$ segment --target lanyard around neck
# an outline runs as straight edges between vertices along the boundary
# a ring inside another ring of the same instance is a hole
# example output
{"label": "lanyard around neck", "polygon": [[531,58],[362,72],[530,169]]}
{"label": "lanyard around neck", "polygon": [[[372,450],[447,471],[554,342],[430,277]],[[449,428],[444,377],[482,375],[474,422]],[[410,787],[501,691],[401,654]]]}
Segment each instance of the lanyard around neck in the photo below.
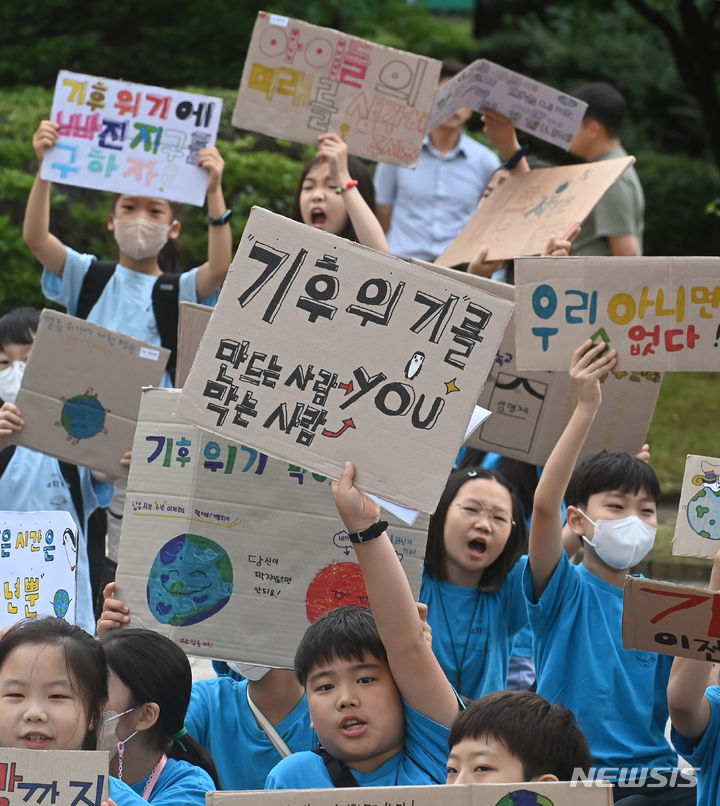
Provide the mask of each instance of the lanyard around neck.
{"label": "lanyard around neck", "polygon": [[148,801],[157,781],[161,774],[168,759],[167,755],[164,752],[161,758],[155,767],[143,791],[142,797],[144,801]]}

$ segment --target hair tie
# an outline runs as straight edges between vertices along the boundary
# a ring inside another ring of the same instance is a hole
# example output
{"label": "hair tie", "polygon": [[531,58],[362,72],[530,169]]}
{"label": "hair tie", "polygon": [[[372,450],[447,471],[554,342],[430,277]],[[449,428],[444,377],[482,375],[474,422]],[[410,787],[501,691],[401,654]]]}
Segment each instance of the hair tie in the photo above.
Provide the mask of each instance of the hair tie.
{"label": "hair tie", "polygon": [[187,728],[183,724],[183,726],[180,730],[170,736],[173,743],[177,743],[183,751],[188,752],[185,746],[181,740],[188,732]]}

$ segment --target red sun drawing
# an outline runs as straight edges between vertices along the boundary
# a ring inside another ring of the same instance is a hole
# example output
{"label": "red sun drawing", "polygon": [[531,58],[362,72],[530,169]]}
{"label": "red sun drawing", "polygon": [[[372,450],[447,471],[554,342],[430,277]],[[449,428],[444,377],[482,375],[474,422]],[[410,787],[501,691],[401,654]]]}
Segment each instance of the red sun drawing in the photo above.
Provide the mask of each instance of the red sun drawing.
{"label": "red sun drawing", "polygon": [[369,607],[368,597],[360,567],[356,562],[345,562],[337,563],[333,562],[320,570],[316,575],[308,587],[306,595],[306,614],[309,622],[313,623],[321,616],[331,610],[344,605],[357,605]]}

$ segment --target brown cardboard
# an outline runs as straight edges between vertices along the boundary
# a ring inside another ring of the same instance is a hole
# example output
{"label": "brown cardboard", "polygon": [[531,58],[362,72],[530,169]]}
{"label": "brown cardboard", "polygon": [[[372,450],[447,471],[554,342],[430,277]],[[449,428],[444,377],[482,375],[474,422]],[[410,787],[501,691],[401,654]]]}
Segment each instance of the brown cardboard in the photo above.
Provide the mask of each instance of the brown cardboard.
{"label": "brown cardboard", "polygon": [[509,177],[487,197],[482,199],[474,215],[455,239],[436,260],[438,264],[448,266],[471,261],[484,244],[488,247],[487,260],[505,260],[524,255],[542,255],[552,235],[561,237],[585,219],[606,191],[634,161],[634,156],[591,163],[539,169]]}
{"label": "brown cardboard", "polygon": [[414,167],[417,162],[439,79],[441,63],[436,60],[381,45],[328,28],[316,26],[302,21],[260,11],[257,17],[242,76],[232,122],[235,127],[315,145],[319,134],[334,132],[346,140],[350,153],[377,161]]}
{"label": "brown cardboard", "polygon": [[206,326],[212,312],[212,307],[196,303],[181,302],[179,312],[178,335],[178,344],[175,381],[176,388],[182,388],[189,372],[198,349]]}
{"label": "brown cardboard", "polygon": [[720,464],[720,458],[694,455],[687,455],[680,498],[672,554],[678,556],[688,556],[712,559],[720,548]]}
{"label": "brown cardboard", "polygon": [[627,575],[624,589],[622,630],[624,647],[701,660],[720,662],[720,592],[690,586],[652,580]]}
{"label": "brown cardboard", "polygon": [[601,339],[618,352],[617,370],[717,371],[718,365],[718,342],[717,309],[720,305],[720,257],[584,257],[544,258],[518,258],[515,263],[516,299],[517,366],[522,369],[569,369],[572,353],[587,338]]}
{"label": "brown cardboard", "polygon": [[346,788],[297,790],[276,790],[233,792],[209,792],[206,797],[207,806],[440,806],[514,806],[518,803],[527,806],[577,806],[610,806],[613,802],[611,785],[579,782],[543,782],[491,784],[479,784]]}
{"label": "brown cardboard", "polygon": [[61,459],[115,476],[127,475],[127,471],[119,462],[132,443],[140,400],[140,387],[160,384],[169,355],[168,350],[68,315],[45,309],[42,313],[32,352],[27,364],[17,402],[25,423],[23,429],[12,437],[13,442]]}
{"label": "brown cardboard", "polygon": [[[144,390],[125,504],[117,573],[117,596],[129,605],[133,626],[158,630],[178,643],[188,654],[291,668],[296,646],[307,626],[325,610],[343,604],[366,604],[364,585],[349,539],[335,508],[328,479],[287,462],[272,459],[257,450],[222,439],[170,417],[181,391],[165,389]],[[386,513],[388,531],[416,596],[419,592],[428,522],[427,516],[420,516],[412,529]],[[168,543],[163,555],[167,563],[155,558]]]}
{"label": "brown cardboard", "polygon": [[29,803],[57,803],[67,805],[78,803],[99,803],[107,798],[108,784],[109,754],[101,751],[31,750],[2,747],[0,752],[0,803],[4,806],[18,806]]}
{"label": "brown cardboard", "polygon": [[[175,416],[230,440],[247,443],[269,454],[336,479],[349,459],[358,469],[357,484],[363,489],[406,507],[432,513],[441,493],[514,304],[480,290],[476,278],[439,267],[428,270],[254,207],[179,402]],[[330,385],[325,391],[318,384],[324,371]],[[309,364],[316,377],[304,383]]]}

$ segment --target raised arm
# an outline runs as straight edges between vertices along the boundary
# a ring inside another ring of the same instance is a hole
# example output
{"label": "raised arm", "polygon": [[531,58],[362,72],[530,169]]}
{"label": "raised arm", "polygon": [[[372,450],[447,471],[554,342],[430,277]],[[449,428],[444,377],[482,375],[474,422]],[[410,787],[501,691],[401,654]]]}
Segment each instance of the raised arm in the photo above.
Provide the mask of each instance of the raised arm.
{"label": "raised arm", "polygon": [[[351,222],[359,243],[379,251],[389,253],[390,251],[384,231],[379,221],[357,188],[343,191],[342,196],[348,216]],[[333,133],[319,136],[320,144],[318,151],[318,156],[326,160],[329,167],[331,180],[336,187],[345,187],[351,179],[347,163],[347,145],[339,136]]]}
{"label": "raised arm", "polygon": [[570,373],[577,397],[576,407],[564,431],[550,454],[536,489],[530,527],[529,550],[529,561],[535,597],[539,599],[546,587],[562,555],[563,546],[562,501],[575,465],[601,402],[600,376],[613,368],[616,362],[616,352],[611,350],[601,355],[606,346],[603,341],[596,345],[589,339],[573,353],[570,369]]}
{"label": "raised arm", "polygon": [[[229,221],[220,225],[208,225],[208,261],[198,270],[196,282],[198,299],[202,300],[215,292],[224,281],[232,259],[232,233]],[[216,147],[207,147],[198,152],[198,166],[208,171],[207,204],[208,217],[220,220],[227,210],[222,188],[222,177],[224,166],[223,159]]]}
{"label": "raised arm", "polygon": [[[492,109],[483,106],[482,113],[482,120],[484,124],[484,131],[494,148],[499,152],[504,164],[517,155],[520,147],[514,124],[509,118]],[[513,167],[508,169],[511,175],[529,172],[530,168],[526,158],[522,156]]]}
{"label": "raised arm", "polygon": [[[23,239],[34,256],[50,271],[58,276],[62,276],[66,257],[66,248],[58,238],[50,233],[50,195],[51,183],[41,178],[39,167],[27,201],[23,226]],[[36,155],[41,164],[46,151],[56,145],[58,140],[58,124],[44,119],[33,136],[32,144]]]}
{"label": "raised arm", "polygon": [[[677,656],[673,662],[667,693],[671,722],[675,729],[685,738],[692,742],[700,738],[706,729],[710,719],[710,705],[705,695],[705,690],[710,683],[709,676],[712,669],[712,663]],[[708,588],[712,591],[720,591],[720,549],[715,555]]]}
{"label": "raised arm", "polygon": [[[425,634],[422,622],[408,582],[394,548],[387,535],[383,534],[363,544],[354,544],[358,561],[362,570],[371,607],[386,651],[391,672],[402,697],[414,708],[436,722],[448,726],[453,722],[459,710],[457,697],[434,655]],[[353,484],[355,470],[351,463],[347,463],[338,482],[333,484],[333,493],[338,511],[350,533],[365,530],[380,519],[380,509],[377,503],[360,492]]]}

